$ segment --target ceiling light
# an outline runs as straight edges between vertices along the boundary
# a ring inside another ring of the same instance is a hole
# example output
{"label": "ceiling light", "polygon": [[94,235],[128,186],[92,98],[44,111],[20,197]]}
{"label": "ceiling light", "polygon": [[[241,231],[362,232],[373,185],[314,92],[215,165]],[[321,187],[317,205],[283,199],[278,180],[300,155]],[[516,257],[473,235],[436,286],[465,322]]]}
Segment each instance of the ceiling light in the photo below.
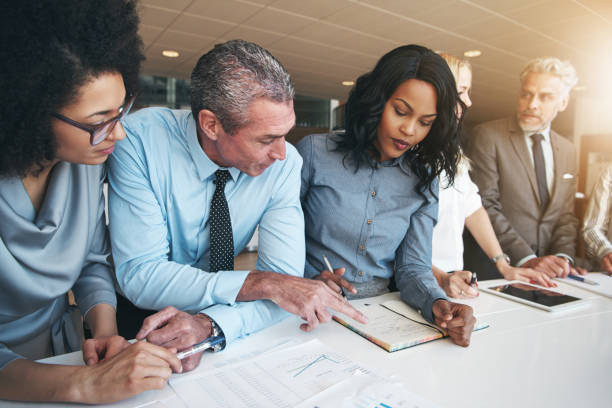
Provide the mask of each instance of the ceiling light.
{"label": "ceiling light", "polygon": [[162,53],[163,56],[170,58],[175,58],[179,56],[180,55],[178,51],[172,50],[163,50]]}
{"label": "ceiling light", "polygon": [[353,81],[342,81],[342,85],[345,86],[353,86],[355,82]]}
{"label": "ceiling light", "polygon": [[473,58],[478,57],[482,55],[482,52],[479,50],[469,50],[464,52],[464,56],[466,57]]}

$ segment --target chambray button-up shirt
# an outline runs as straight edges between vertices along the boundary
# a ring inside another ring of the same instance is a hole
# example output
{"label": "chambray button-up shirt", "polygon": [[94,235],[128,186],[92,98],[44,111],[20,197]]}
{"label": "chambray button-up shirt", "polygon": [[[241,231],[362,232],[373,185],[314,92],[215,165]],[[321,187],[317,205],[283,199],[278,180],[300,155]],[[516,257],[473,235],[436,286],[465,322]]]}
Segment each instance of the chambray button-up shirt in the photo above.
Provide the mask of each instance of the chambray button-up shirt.
{"label": "chambray button-up shirt", "polygon": [[[198,142],[195,123],[190,111],[181,111],[162,108],[148,108],[130,115],[122,122],[128,136],[118,144],[110,159],[109,177],[110,189],[109,205],[111,240],[117,280],[122,293],[138,307],[155,310],[171,305],[192,313],[203,311],[220,326],[229,342],[236,338],[267,326],[288,315],[271,301],[236,302],[236,298],[249,271],[231,271],[207,272],[209,265],[209,210],[214,189],[214,172],[220,168],[207,157]],[[253,178],[235,168],[229,168],[231,176],[225,188],[232,224],[235,255],[244,248],[259,223],[259,249],[257,269],[302,276],[304,263],[304,241],[303,218],[299,200],[301,157],[291,145],[287,145],[285,160],[275,162],[260,175]]]}
{"label": "chambray button-up shirt", "polygon": [[[311,135],[298,142],[297,147],[304,161],[302,171],[301,200],[305,218],[306,240],[306,259],[305,276],[312,277],[325,268],[322,255],[327,255],[333,267],[346,267],[345,278],[351,282],[362,283],[369,282],[375,277],[395,279],[403,300],[415,308],[421,310],[424,317],[432,322],[432,305],[435,300],[446,297],[434,278],[431,270],[432,248],[432,233],[437,217],[437,199],[427,190],[424,198],[413,190],[419,179],[412,173],[403,155],[398,159],[375,164],[373,169],[370,165],[363,165],[356,171],[347,160],[343,166],[344,154],[333,151],[336,146],[332,135]],[[435,180],[431,190],[437,192],[438,186]]]}

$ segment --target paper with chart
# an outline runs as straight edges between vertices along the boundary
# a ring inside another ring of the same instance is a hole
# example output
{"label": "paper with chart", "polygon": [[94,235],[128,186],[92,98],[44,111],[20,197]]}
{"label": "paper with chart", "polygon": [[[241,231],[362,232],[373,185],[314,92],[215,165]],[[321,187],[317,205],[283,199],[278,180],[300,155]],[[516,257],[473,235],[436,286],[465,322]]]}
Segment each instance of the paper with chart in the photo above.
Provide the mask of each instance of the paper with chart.
{"label": "paper with chart", "polygon": [[331,387],[300,404],[295,408],[435,408],[436,405],[420,396],[409,391],[402,382],[393,378],[373,378],[367,375],[355,375]]}
{"label": "paper with chart", "polygon": [[171,386],[188,407],[203,407],[211,408],[220,407],[244,408],[265,407],[294,407],[305,400],[336,384],[358,372],[368,374],[368,370],[359,364],[347,359],[315,339],[297,346],[266,354],[244,362],[209,371],[200,375],[183,378],[174,378],[169,381]]}
{"label": "paper with chart", "polygon": [[[376,298],[351,301],[351,305],[366,315],[368,319],[368,324],[362,324],[341,314],[334,315],[334,320],[389,352],[395,351],[438,339],[446,336],[445,332],[433,324],[426,321],[422,315],[400,300],[390,300],[379,303]],[[477,330],[488,327],[488,324],[480,324],[473,330]]]}

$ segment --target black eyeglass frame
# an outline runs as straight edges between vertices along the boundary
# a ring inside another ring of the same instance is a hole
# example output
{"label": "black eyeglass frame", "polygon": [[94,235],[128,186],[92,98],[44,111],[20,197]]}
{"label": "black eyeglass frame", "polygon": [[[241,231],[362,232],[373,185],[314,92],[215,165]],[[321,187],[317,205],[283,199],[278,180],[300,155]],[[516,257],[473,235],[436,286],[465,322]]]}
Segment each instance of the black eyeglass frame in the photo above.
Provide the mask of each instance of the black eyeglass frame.
{"label": "black eyeglass frame", "polygon": [[[123,118],[124,116],[128,114],[136,98],[136,95],[130,95],[129,98],[119,110],[119,115],[95,125],[83,124],[58,113],[52,113],[52,116],[62,121],[87,132],[90,134],[90,143],[93,147],[105,140],[112,131],[117,122]],[[96,140],[97,138],[96,132],[100,133],[103,129],[106,131],[100,135],[100,140]]]}

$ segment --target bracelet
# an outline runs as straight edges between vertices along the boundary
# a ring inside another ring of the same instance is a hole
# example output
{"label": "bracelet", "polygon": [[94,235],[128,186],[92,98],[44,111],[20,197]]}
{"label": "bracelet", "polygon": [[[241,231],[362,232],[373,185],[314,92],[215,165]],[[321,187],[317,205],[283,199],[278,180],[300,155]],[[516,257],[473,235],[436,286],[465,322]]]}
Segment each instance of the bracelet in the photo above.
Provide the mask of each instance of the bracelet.
{"label": "bracelet", "polygon": [[490,260],[495,264],[496,264],[498,260],[503,259],[505,259],[509,265],[511,265],[511,261],[510,257],[506,254],[504,253],[500,253],[502,254],[497,255]]}

